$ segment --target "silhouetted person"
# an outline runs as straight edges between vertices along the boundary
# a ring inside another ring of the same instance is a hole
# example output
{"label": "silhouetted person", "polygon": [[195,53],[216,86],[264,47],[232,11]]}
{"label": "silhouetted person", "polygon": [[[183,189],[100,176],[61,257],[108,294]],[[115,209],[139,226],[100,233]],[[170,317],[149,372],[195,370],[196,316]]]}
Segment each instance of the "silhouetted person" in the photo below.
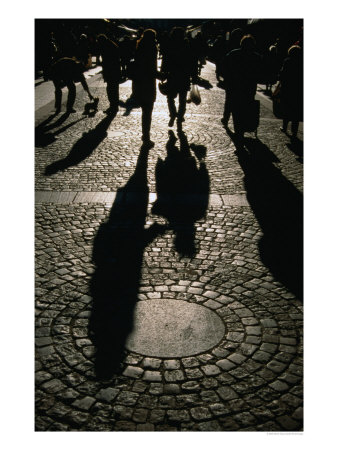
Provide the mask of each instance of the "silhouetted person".
{"label": "silhouetted person", "polygon": [[83,33],[80,36],[77,48],[77,59],[83,64],[85,68],[89,68],[90,63],[89,65],[91,54],[90,56],[89,41],[87,35]]}
{"label": "silhouetted person", "polygon": [[[185,37],[185,30],[180,27],[174,27],[171,32],[170,41],[166,47],[163,57],[161,71],[167,79],[168,89],[167,101],[169,110],[170,120],[168,125],[172,127],[176,117],[178,126],[184,121],[184,116],[186,109],[187,92],[190,90],[190,81],[196,82],[197,78],[197,65],[187,39]],[[175,98],[178,94],[179,100],[179,107],[177,112],[175,102]]]}
{"label": "silhouetted person", "polygon": [[265,76],[266,92],[271,93],[272,86],[277,82],[278,75],[279,69],[277,55],[277,48],[275,45],[271,45],[268,49],[263,61],[264,67]]}
{"label": "silhouetted person", "polygon": [[46,82],[50,76],[49,74],[50,66],[56,61],[60,58],[60,54],[58,46],[53,32],[52,32],[47,36],[42,36],[37,44],[38,46],[36,53],[36,63],[38,67],[40,62],[43,73],[43,77]]}
{"label": "silhouetted person", "polygon": [[59,113],[61,109],[62,95],[62,88],[64,84],[68,87],[67,109],[67,113],[76,112],[73,108],[76,96],[76,89],[75,82],[81,82],[84,89],[88,94],[90,101],[94,99],[89,90],[87,83],[83,74],[84,68],[80,62],[72,58],[65,57],[60,59],[51,66],[49,73],[50,77],[54,84],[55,88],[55,105],[56,113]]}
{"label": "silhouetted person", "polygon": [[303,63],[301,47],[294,45],[289,48],[288,53],[288,57],[285,59],[279,76],[281,84],[281,104],[283,116],[283,126],[280,130],[286,133],[289,121],[291,121],[291,126],[292,138],[296,138],[299,126],[299,122],[303,120]]}
{"label": "silhouetted person", "polygon": [[153,107],[156,97],[156,78],[160,76],[159,72],[157,70],[157,57],[156,32],[151,29],[147,29],[143,33],[140,39],[137,41],[135,57],[135,74],[133,79],[134,97],[142,109],[142,137],[143,145],[151,148],[154,144],[150,139],[150,132]]}
{"label": "silhouetted person", "polygon": [[215,71],[217,80],[220,81],[221,69],[222,59],[223,61],[225,50],[226,52],[226,47],[227,43],[226,38],[224,35],[218,35],[212,47],[212,57],[215,64]]}
{"label": "silhouetted person", "polygon": [[164,54],[165,54],[170,41],[169,33],[167,31],[163,31],[158,38],[159,44],[159,49],[160,57],[162,58]]}
{"label": "silhouetted person", "polygon": [[[232,50],[226,57],[226,68],[225,78],[226,92],[229,104],[229,108],[232,113],[233,117],[235,133],[239,138],[243,137],[244,132],[243,127],[243,119],[250,103],[254,101],[257,87],[257,83],[261,72],[261,58],[259,54],[255,52],[255,39],[250,35],[246,35],[241,40],[239,49]],[[227,117],[224,117],[225,126],[227,127]]]}
{"label": "silhouetted person", "polygon": [[221,120],[223,124],[227,127],[231,112],[231,103],[227,85],[225,81],[226,80],[228,67],[227,66],[228,61],[227,56],[231,51],[240,47],[240,42],[244,34],[242,29],[238,28],[232,30],[230,34],[229,41],[226,42],[225,48],[225,52],[222,59],[219,64],[218,72],[218,76],[222,76],[224,83],[225,93],[226,91],[223,117]]}
{"label": "silhouetted person", "polygon": [[130,63],[130,62],[134,55],[135,50],[133,41],[131,40],[130,36],[126,35],[120,44],[121,62],[122,75],[125,79],[127,76],[128,67]]}
{"label": "silhouetted person", "polygon": [[74,34],[72,30],[64,23],[62,23],[60,28],[55,33],[58,44],[60,51],[60,57],[67,57],[71,58],[75,57],[76,53],[76,39]]}
{"label": "silhouetted person", "polygon": [[98,36],[98,43],[99,49],[102,59],[102,69],[104,81],[107,83],[106,89],[109,102],[109,108],[105,112],[108,114],[116,114],[118,110],[119,98],[119,83],[121,78],[120,55],[119,48],[117,44],[111,40],[106,37],[106,35],[102,34]]}
{"label": "silhouetted person", "polygon": [[193,54],[193,58],[195,59],[194,64],[197,65],[197,72],[198,76],[200,76],[202,68],[206,63],[206,57],[208,53],[208,46],[201,32],[198,32],[194,38],[192,38],[190,42],[192,54]]}

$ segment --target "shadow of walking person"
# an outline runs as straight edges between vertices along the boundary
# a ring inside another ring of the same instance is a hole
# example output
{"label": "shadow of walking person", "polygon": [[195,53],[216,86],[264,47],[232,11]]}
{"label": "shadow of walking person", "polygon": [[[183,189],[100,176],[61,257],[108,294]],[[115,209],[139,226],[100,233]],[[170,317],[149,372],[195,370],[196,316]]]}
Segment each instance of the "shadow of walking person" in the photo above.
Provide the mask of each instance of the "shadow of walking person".
{"label": "shadow of walking person", "polygon": [[259,243],[259,248],[262,261],[265,265],[280,282],[300,300],[303,300],[303,196],[273,163],[277,159],[267,146],[257,139],[245,138],[245,145],[236,144],[238,160],[245,174],[244,181],[247,194],[247,198],[264,234]]}
{"label": "shadow of walking person", "polygon": [[80,118],[82,119],[75,120],[52,132],[49,132],[50,128],[51,130],[55,126],[47,127],[45,129],[37,127],[35,131],[35,146],[38,147],[44,147],[50,144],[56,140],[56,136],[62,133],[68,129],[69,128],[81,121],[85,119],[84,118]]}
{"label": "shadow of walking person", "polygon": [[164,227],[157,224],[152,225],[149,229],[145,229],[149,192],[147,182],[147,169],[148,149],[141,148],[135,171],[125,186],[118,190],[108,221],[101,225],[95,238],[93,250],[93,261],[95,265],[95,270],[91,282],[91,294],[93,298],[93,308],[89,324],[89,334],[96,348],[95,361],[95,368],[96,376],[100,379],[108,379],[115,373],[119,373],[124,356],[124,349],[127,338],[132,330],[134,309],[137,302],[144,248],[159,234],[164,232]]}
{"label": "shadow of walking person", "polygon": [[69,167],[74,166],[89,157],[92,153],[105,138],[107,135],[107,130],[115,115],[108,115],[93,129],[88,132],[83,134],[82,136],[74,145],[67,156],[63,159],[55,162],[46,167],[44,175],[48,176],[52,175]]}
{"label": "shadow of walking person", "polygon": [[176,147],[177,138],[172,130],[169,131],[169,139],[166,146],[167,150],[167,156],[165,160],[158,159],[155,170],[157,199],[153,206],[152,211],[154,214],[162,216],[168,220],[168,228],[173,230],[175,234],[175,245],[176,249],[181,256],[193,257],[197,252],[195,240],[195,227],[194,223],[205,215],[208,206],[209,192],[209,178],[204,159],[207,149],[203,146],[195,146],[191,145],[196,155],[197,159],[191,155],[189,144],[186,135],[181,129],[178,133],[180,148]]}

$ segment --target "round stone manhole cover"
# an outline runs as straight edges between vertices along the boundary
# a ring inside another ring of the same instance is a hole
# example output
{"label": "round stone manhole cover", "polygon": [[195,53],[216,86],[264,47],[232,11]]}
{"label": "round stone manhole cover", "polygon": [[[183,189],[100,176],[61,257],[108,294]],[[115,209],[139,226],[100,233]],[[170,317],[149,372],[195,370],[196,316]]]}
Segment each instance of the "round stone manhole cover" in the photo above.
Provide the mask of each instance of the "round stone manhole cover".
{"label": "round stone manhole cover", "polygon": [[189,356],[206,351],[220,342],[224,335],[225,331],[225,327],[223,322],[217,314],[211,310],[203,306],[183,301],[167,299],[160,300],[142,301],[137,303],[134,316],[134,328],[127,341],[126,346],[127,349],[146,356],[151,356],[167,358]]}

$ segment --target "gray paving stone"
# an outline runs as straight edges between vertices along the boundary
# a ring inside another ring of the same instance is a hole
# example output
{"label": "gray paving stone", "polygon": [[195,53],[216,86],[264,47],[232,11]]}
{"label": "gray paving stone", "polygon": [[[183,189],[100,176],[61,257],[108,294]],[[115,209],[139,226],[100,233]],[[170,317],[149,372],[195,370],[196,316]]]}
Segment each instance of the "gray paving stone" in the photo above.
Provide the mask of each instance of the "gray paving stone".
{"label": "gray paving stone", "polygon": [[222,388],[217,389],[217,392],[222,399],[225,400],[230,400],[238,397],[237,393],[230,387],[226,386],[220,387]]}
{"label": "gray paving stone", "polygon": [[115,399],[119,392],[119,390],[114,388],[109,387],[107,388],[101,389],[96,396],[97,399],[100,400],[110,403],[111,401]]}
{"label": "gray paving stone", "polygon": [[280,416],[282,417],[277,417],[277,422],[286,430],[290,431],[299,429],[299,423],[291,418],[292,417],[284,416]]}
{"label": "gray paving stone", "polygon": [[232,362],[227,359],[221,359],[223,360],[219,360],[216,364],[218,364],[216,365],[222,368],[220,369],[227,371],[232,369],[236,367],[236,364]]}
{"label": "gray paving stone", "polygon": [[164,363],[164,367],[166,370],[170,370],[179,369],[180,365],[179,361],[177,360],[165,360]]}
{"label": "gray paving stone", "polygon": [[90,407],[94,404],[95,400],[94,398],[88,396],[84,397],[85,398],[75,400],[72,404],[74,406],[78,408],[86,411],[90,409]]}
{"label": "gray paving stone", "polygon": [[182,370],[172,370],[168,371],[165,371],[164,373],[164,377],[166,381],[171,382],[180,381],[184,380],[184,374]]}
{"label": "gray paving stone", "polygon": [[153,371],[147,370],[144,372],[143,379],[143,380],[148,381],[153,381],[151,382],[157,381],[161,381],[162,379],[162,377],[161,372],[157,371]]}
{"label": "gray paving stone", "polygon": [[190,411],[192,417],[196,420],[204,420],[212,417],[212,416],[208,408],[202,407],[195,407],[197,408],[192,408]]}
{"label": "gray paving stone", "polygon": [[140,378],[144,372],[144,371],[142,368],[130,366],[126,366],[128,367],[124,370],[123,375],[134,378]]}

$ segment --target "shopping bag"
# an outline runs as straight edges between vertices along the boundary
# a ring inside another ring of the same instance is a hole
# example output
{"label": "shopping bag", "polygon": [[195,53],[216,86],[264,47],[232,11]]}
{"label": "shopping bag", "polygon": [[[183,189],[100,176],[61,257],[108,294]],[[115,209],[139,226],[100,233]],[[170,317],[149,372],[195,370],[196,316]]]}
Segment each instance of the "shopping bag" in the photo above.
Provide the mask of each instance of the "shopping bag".
{"label": "shopping bag", "polygon": [[198,87],[196,84],[192,84],[192,86],[189,95],[189,100],[195,104],[198,105],[201,103],[201,99]]}

